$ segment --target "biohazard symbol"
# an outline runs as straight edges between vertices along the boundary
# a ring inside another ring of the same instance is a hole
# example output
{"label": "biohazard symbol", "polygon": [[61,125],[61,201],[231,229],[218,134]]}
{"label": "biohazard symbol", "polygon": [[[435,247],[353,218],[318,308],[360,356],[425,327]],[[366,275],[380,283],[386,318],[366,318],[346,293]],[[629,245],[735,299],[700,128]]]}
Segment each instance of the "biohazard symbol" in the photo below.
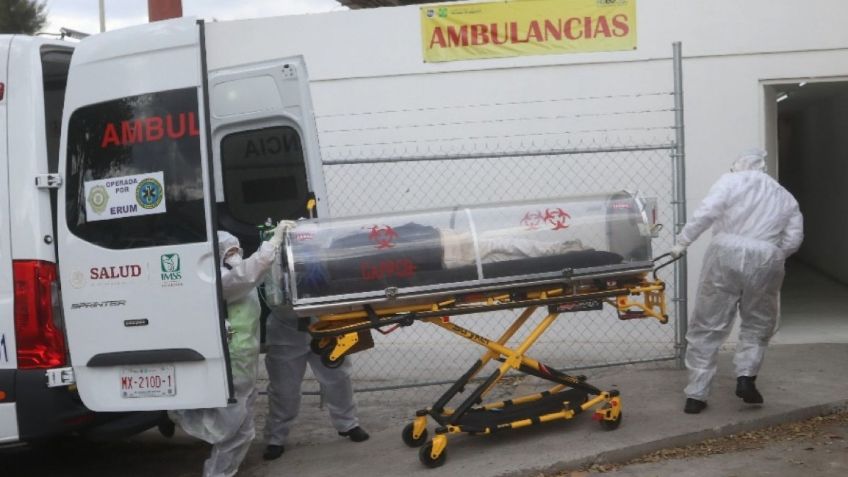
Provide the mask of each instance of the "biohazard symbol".
{"label": "biohazard symbol", "polygon": [[532,212],[528,212],[525,214],[520,222],[520,224],[524,226],[529,230],[537,230],[541,225],[544,221],[543,215],[538,211],[534,211]]}
{"label": "biohazard symbol", "polygon": [[565,229],[569,226],[567,222],[571,217],[570,215],[560,208],[549,208],[545,210],[544,221],[552,226],[552,230],[560,230]]}
{"label": "biohazard symbol", "polygon": [[375,243],[376,248],[379,249],[392,248],[394,245],[393,241],[398,237],[398,235],[393,228],[387,225],[382,226],[374,225],[370,228],[369,239],[370,240]]}

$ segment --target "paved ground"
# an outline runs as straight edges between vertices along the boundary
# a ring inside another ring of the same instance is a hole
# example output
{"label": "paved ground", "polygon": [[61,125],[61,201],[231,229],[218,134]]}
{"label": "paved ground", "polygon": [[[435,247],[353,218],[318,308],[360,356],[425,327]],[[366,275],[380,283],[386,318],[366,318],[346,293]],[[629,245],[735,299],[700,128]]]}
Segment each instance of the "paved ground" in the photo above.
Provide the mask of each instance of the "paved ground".
{"label": "paved ground", "polygon": [[[682,414],[684,373],[665,365],[624,367],[591,373],[594,382],[606,389],[621,389],[625,419],[618,431],[605,432],[585,414],[571,421],[554,423],[488,437],[456,436],[449,441],[447,465],[437,469],[426,469],[418,462],[416,449],[407,448],[399,439],[399,431],[408,420],[411,409],[398,402],[382,402],[360,397],[363,425],[372,432],[372,439],[359,445],[337,437],[325,422],[324,411],[307,401],[301,420],[303,431],[280,460],[268,464],[261,460],[261,444],[256,442],[242,468],[241,476],[300,475],[313,477],[346,475],[425,476],[531,476],[578,468],[595,463],[622,462],[665,447],[684,445],[723,435],[732,434],[825,413],[848,405],[848,380],[844,380],[844,366],[848,361],[848,344],[818,345],[781,345],[770,349],[768,363],[759,380],[767,404],[761,407],[745,405],[733,395],[734,379],[730,370],[729,356],[722,356],[721,369],[708,410],[697,416]],[[152,431],[128,440],[97,445],[69,440],[52,447],[3,454],[0,475],[53,476],[149,476],[172,477],[197,475],[208,447],[181,435],[168,441]],[[533,382],[521,382],[511,386],[513,392],[522,393],[536,388]]]}

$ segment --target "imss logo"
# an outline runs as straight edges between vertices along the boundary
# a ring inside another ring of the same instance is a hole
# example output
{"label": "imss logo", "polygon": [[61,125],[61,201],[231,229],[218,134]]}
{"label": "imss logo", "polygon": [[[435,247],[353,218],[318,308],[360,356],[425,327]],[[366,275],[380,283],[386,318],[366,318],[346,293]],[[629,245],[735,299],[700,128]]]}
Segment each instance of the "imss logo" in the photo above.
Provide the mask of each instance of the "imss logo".
{"label": "imss logo", "polygon": [[163,254],[160,258],[160,265],[161,271],[160,275],[163,287],[183,286],[182,285],[181,262],[179,254],[175,253],[170,254]]}

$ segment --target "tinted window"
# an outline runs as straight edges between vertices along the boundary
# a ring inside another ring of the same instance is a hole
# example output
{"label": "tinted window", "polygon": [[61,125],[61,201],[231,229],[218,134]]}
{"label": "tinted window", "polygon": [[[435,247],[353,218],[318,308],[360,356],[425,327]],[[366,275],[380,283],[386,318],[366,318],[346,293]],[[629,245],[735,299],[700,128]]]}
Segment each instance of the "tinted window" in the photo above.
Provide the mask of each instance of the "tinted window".
{"label": "tinted window", "polygon": [[68,73],[72,51],[67,49],[58,49],[54,47],[42,47],[41,51],[44,100],[44,110],[48,166],[49,172],[54,173],[58,172],[58,151],[60,139],[62,112]]}
{"label": "tinted window", "polygon": [[222,168],[225,197],[225,208],[234,219],[245,224],[255,225],[262,223],[268,218],[275,220],[298,218],[306,215],[305,205],[308,189],[303,150],[298,132],[291,127],[279,126],[235,133],[225,136],[221,143]]}
{"label": "tinted window", "polygon": [[69,229],[78,236],[90,242],[107,248],[120,249],[206,241],[206,231],[199,131],[197,91],[194,87],[123,98],[87,106],[74,111],[69,121],[66,181],[66,212]]}

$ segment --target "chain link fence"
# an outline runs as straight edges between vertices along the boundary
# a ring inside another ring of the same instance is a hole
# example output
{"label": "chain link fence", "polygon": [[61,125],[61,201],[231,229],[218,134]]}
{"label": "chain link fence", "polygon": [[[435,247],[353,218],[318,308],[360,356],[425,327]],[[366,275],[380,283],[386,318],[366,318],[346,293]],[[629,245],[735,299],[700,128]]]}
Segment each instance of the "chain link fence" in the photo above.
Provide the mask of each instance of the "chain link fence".
{"label": "chain link fence", "polygon": [[[458,104],[431,104],[425,107],[389,108],[316,115],[319,133],[330,216],[337,217],[557,197],[627,190],[658,199],[658,223],[665,225],[653,243],[654,257],[666,252],[673,246],[675,215],[676,101],[671,90],[574,97],[541,97],[511,101]],[[654,320],[619,321],[614,310],[562,314],[528,353],[544,363],[566,370],[675,359],[678,355],[679,341],[673,305],[677,292],[674,268],[668,267],[659,273],[668,286],[670,321],[665,326]],[[363,391],[420,394],[422,406],[439,394],[441,388],[422,391],[419,387],[454,382],[486,349],[429,324],[417,323],[385,335],[374,332],[375,348],[353,356],[355,389]],[[456,323],[488,338],[497,338],[522,310],[514,310],[450,318]],[[539,322],[546,314],[539,309],[530,322]],[[527,335],[519,333],[507,345],[514,345]],[[306,384],[307,393],[317,392],[317,383]]]}

